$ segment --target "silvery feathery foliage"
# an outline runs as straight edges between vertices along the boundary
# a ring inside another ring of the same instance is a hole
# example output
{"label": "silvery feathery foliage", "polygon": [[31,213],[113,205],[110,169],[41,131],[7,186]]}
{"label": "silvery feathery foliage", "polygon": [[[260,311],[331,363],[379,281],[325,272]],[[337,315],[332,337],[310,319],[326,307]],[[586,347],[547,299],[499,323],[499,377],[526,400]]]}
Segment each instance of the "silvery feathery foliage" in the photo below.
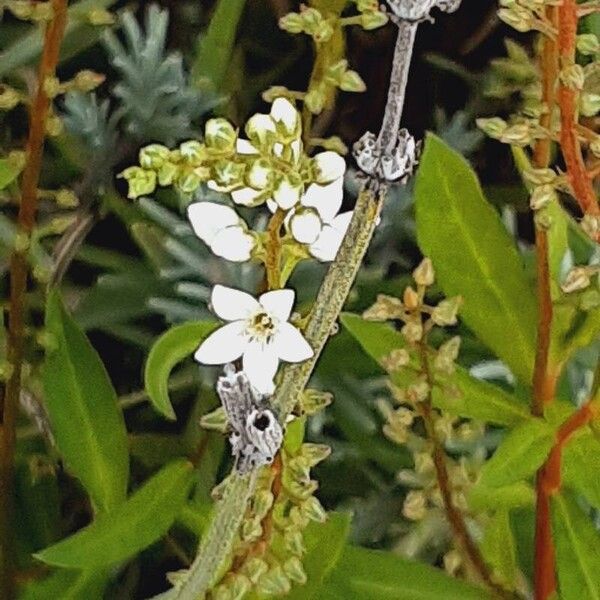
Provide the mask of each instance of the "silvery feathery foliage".
{"label": "silvery feathery foliage", "polygon": [[121,73],[121,81],[112,92],[120,101],[127,132],[137,139],[160,141],[169,144],[189,135],[192,121],[215,105],[215,96],[209,98],[189,85],[180,55],[176,53],[165,53],[168,18],[168,12],[153,5],[147,10],[144,31],[130,12],[125,12],[122,18],[122,26],[125,40],[122,44],[113,32],[106,32],[105,43],[112,65]]}

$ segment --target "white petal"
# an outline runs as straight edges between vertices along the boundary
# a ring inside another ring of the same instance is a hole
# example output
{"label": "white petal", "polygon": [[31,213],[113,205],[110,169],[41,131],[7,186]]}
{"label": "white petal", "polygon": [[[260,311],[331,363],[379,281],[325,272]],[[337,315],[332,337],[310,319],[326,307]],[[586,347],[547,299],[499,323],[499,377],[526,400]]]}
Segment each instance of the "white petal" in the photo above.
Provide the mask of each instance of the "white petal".
{"label": "white petal", "polygon": [[218,232],[214,238],[210,246],[214,254],[234,262],[243,262],[249,260],[253,249],[255,245],[255,240],[252,235],[247,233],[244,227],[238,225],[225,228]]}
{"label": "white petal", "polygon": [[249,187],[245,187],[231,192],[231,196],[233,201],[237,204],[245,206],[253,206],[261,192],[253,189]]}
{"label": "white petal", "polygon": [[263,190],[268,185],[271,172],[271,170],[268,162],[261,159],[253,161],[247,175],[247,182],[255,189]]}
{"label": "white petal", "polygon": [[302,154],[302,150],[303,146],[302,141],[299,139],[292,142],[291,142],[290,146],[292,150],[294,161],[297,162]]}
{"label": "white petal", "polygon": [[322,228],[322,223],[320,218],[316,211],[312,209],[305,209],[300,211],[291,218],[290,223],[290,230],[293,236],[298,242],[306,244],[312,244],[317,240]]}
{"label": "white petal", "polygon": [[278,207],[276,203],[273,199],[270,198],[266,200],[266,204],[269,210],[273,213],[274,213],[277,211]]}
{"label": "white petal", "polygon": [[248,119],[245,129],[246,133],[251,140],[256,143],[262,145],[273,139],[276,131],[276,127],[274,122],[270,115],[258,113]]}
{"label": "white petal", "polygon": [[353,211],[347,211],[347,212],[340,214],[335,217],[331,223],[331,226],[335,229],[342,232],[344,236],[352,219]]}
{"label": "white petal", "polygon": [[247,318],[251,314],[261,309],[258,301],[249,294],[245,292],[218,284],[213,288],[211,296],[211,301],[213,312],[222,319],[228,321],[234,321]]}
{"label": "white petal", "polygon": [[274,348],[279,358],[287,362],[300,362],[308,359],[312,357],[314,352],[306,340],[298,329],[289,323],[282,323],[279,327],[273,341]]}
{"label": "white petal", "polygon": [[281,321],[286,321],[289,319],[294,302],[295,296],[294,290],[290,289],[282,289],[278,290],[273,290],[262,294],[259,298],[259,302],[269,314],[274,316]]}
{"label": "white petal", "polygon": [[346,164],[342,156],[332,151],[328,151],[316,154],[313,159],[316,169],[316,181],[319,183],[328,183],[338,178],[343,176],[346,168]]}
{"label": "white petal", "polygon": [[217,232],[227,227],[238,224],[240,219],[236,212],[231,207],[210,202],[197,202],[190,205],[187,210],[189,220],[196,235],[210,246]]}
{"label": "white petal", "polygon": [[301,200],[302,206],[312,207],[316,209],[324,223],[330,223],[335,216],[339,211],[343,201],[343,178],[339,178],[326,185],[311,184],[306,191]]}
{"label": "white petal", "polygon": [[272,394],[274,390],[274,384],[273,379],[277,371],[279,360],[272,344],[264,344],[257,342],[250,342],[243,353],[242,363],[243,369],[251,383],[257,390],[260,394]]}
{"label": "white petal", "polygon": [[284,177],[276,188],[273,193],[273,199],[282,210],[287,210],[293,207],[300,199],[301,191],[301,187],[292,185],[288,179]]}
{"label": "white petal", "polygon": [[206,338],[197,350],[194,356],[195,360],[203,364],[224,364],[240,357],[247,346],[249,340],[244,336],[245,326],[245,322],[241,321],[237,321],[229,323],[218,329]]}
{"label": "white petal", "polygon": [[285,98],[278,98],[273,102],[270,113],[273,120],[277,123],[282,123],[287,131],[291,133],[294,132],[299,122],[299,113],[291,102]]}
{"label": "white petal", "polygon": [[236,142],[236,149],[237,153],[242,154],[257,154],[258,150],[252,145],[250,141],[240,138],[238,138]]}
{"label": "white petal", "polygon": [[321,233],[318,238],[309,248],[311,254],[320,261],[327,262],[333,261],[341,244],[344,234],[344,230],[339,230],[330,225],[325,225],[323,228]]}

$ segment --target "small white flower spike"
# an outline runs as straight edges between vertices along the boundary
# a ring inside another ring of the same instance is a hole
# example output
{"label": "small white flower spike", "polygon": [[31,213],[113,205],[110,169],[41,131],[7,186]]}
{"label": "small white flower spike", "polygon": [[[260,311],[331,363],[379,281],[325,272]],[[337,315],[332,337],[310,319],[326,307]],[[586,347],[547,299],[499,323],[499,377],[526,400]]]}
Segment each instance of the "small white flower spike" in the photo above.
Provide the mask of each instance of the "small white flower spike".
{"label": "small white flower spike", "polygon": [[298,329],[288,322],[293,306],[295,294],[291,289],[274,290],[261,295],[258,300],[245,292],[217,284],[213,289],[211,300],[213,310],[217,316],[228,322],[205,339],[196,352],[194,357],[199,363],[214,365],[227,363],[242,357],[243,369],[251,383],[260,394],[271,394],[274,390],[274,379],[280,359],[287,362],[301,362],[313,356],[313,350]]}
{"label": "small white flower spike", "polygon": [[231,207],[210,202],[198,202],[191,204],[188,208],[188,217],[196,235],[209,246],[214,254],[221,257],[234,262],[243,262],[250,259],[251,253],[255,246],[255,238],[247,232],[247,227],[245,223]]}

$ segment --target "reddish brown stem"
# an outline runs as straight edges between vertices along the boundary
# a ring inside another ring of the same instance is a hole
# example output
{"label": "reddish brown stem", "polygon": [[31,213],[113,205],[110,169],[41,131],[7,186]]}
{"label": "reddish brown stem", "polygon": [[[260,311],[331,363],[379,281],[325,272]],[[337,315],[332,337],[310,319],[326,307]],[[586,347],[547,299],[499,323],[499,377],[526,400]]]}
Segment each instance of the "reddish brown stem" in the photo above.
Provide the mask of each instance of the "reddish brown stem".
{"label": "reddish brown stem", "polygon": [[[586,169],[578,137],[578,102],[579,92],[561,83],[559,87],[558,97],[561,119],[561,128],[560,143],[567,170],[568,177],[576,199],[581,209],[584,214],[600,215],[600,209],[593,186]],[[563,0],[559,8],[558,39],[561,66],[566,67],[575,63],[575,59],[578,16],[576,0]]]}
{"label": "reddish brown stem", "polygon": [[[26,257],[23,252],[14,251],[10,264],[10,296],[7,351],[7,358],[12,367],[12,372],[6,384],[1,404],[0,447],[0,597],[9,600],[15,597],[13,553],[12,548],[12,493],[13,485],[16,423],[21,386],[24,340],[25,297],[27,286],[28,269]],[[38,73],[38,87],[30,109],[28,142],[26,147],[27,161],[21,180],[21,197],[18,216],[18,226],[28,236],[34,228],[37,206],[37,192],[42,162],[46,123],[51,101],[44,89],[44,82],[55,74],[66,23],[67,0],[52,0],[53,16],[45,31],[44,45]]]}
{"label": "reddish brown stem", "polygon": [[[538,318],[536,353],[533,378],[533,389],[532,414],[542,417],[546,406],[551,403],[555,395],[556,377],[549,369],[551,334],[553,315],[549,261],[548,236],[546,230],[536,227],[535,239],[537,278]],[[552,537],[550,514],[550,500],[544,488],[542,469],[536,478],[536,514],[534,584],[536,600],[544,600],[552,595],[556,587],[554,545]],[[540,61],[540,68],[542,80],[542,97],[547,110],[540,119],[540,125],[546,129],[550,128],[555,100],[555,90],[559,67],[559,50],[557,42],[545,36]],[[533,163],[538,168],[548,167],[551,155],[551,139],[540,139],[534,147]],[[554,28],[559,28],[559,14],[557,7],[548,7],[546,13],[547,18]]]}

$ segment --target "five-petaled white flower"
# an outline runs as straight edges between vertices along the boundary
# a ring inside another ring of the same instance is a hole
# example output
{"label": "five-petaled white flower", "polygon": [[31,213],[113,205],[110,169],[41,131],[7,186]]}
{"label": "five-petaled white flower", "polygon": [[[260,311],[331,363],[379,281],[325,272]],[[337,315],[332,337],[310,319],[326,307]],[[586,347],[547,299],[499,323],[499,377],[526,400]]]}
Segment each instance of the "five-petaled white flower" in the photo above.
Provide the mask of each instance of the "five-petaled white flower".
{"label": "five-petaled white flower", "polygon": [[213,289],[211,298],[212,308],[216,315],[228,323],[211,334],[200,346],[195,354],[195,359],[200,363],[214,365],[227,363],[242,357],[243,368],[253,386],[262,394],[271,394],[274,389],[274,379],[280,359],[287,362],[301,362],[313,356],[313,350],[298,329],[288,322],[296,294],[290,289],[275,290],[264,293],[257,299],[245,292],[217,284]]}
{"label": "five-petaled white flower", "polygon": [[195,202],[188,207],[188,217],[196,235],[208,245],[214,254],[234,262],[241,262],[249,260],[256,243],[254,236],[248,232],[247,224],[238,215],[235,210],[227,206],[211,202]]}

